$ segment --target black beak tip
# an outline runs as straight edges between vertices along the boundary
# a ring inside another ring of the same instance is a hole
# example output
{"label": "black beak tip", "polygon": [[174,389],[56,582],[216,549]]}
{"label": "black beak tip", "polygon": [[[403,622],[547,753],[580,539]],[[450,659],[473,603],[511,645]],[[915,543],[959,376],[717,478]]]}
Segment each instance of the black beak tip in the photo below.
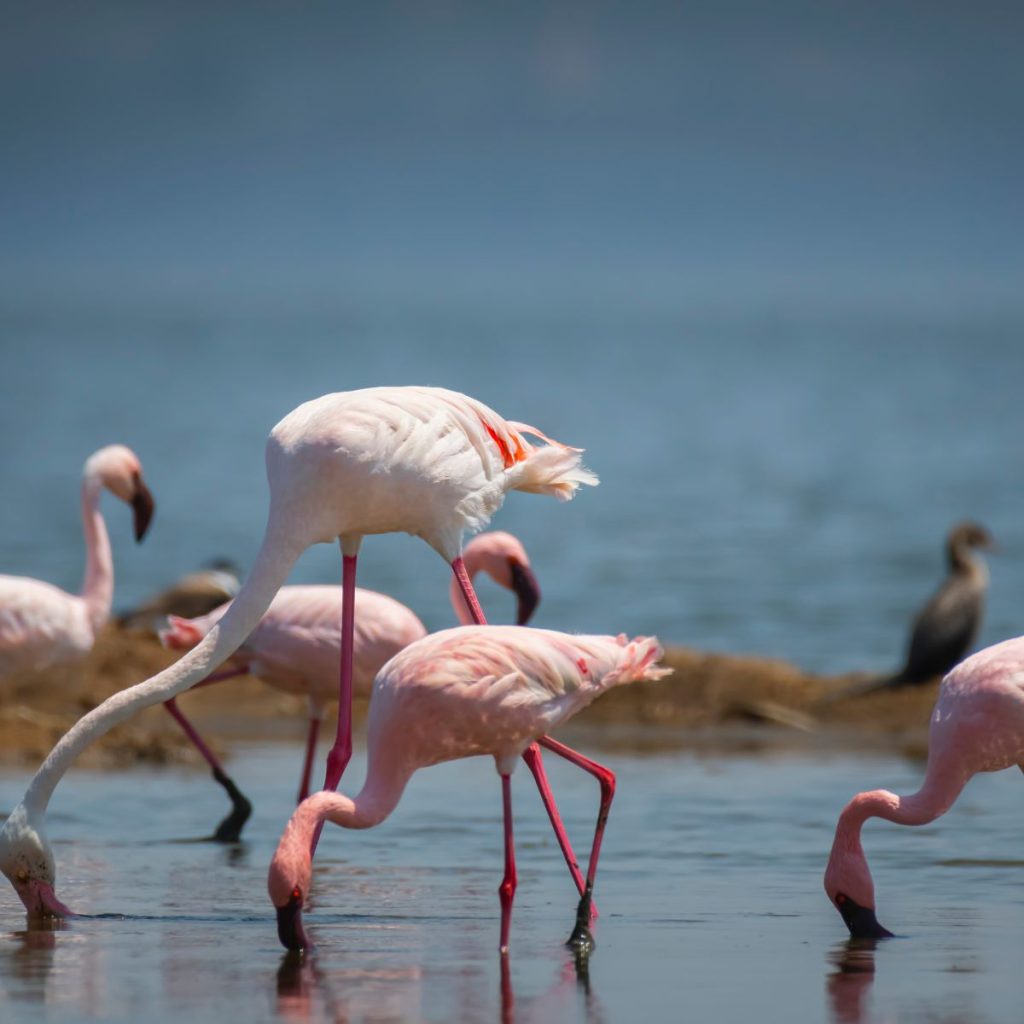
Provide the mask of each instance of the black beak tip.
{"label": "black beak tip", "polygon": [[880,939],[894,937],[892,933],[878,922],[874,909],[862,906],[847,898],[845,902],[839,907],[839,911],[853,939]]}
{"label": "black beak tip", "polygon": [[131,503],[133,509],[134,531],[136,542],[141,542],[147,532],[153,517],[155,509],[155,502],[150,492],[141,478],[136,478],[135,491]]}
{"label": "black beak tip", "polygon": [[517,597],[517,611],[516,624],[522,626],[528,624],[541,600],[541,594],[539,585],[533,572],[529,567],[511,558],[510,565],[512,577],[512,589]]}
{"label": "black beak tip", "polygon": [[276,907],[278,936],[283,946],[290,951],[302,951],[309,948],[309,943],[303,928],[301,911],[302,907],[302,901],[293,896],[285,907]]}

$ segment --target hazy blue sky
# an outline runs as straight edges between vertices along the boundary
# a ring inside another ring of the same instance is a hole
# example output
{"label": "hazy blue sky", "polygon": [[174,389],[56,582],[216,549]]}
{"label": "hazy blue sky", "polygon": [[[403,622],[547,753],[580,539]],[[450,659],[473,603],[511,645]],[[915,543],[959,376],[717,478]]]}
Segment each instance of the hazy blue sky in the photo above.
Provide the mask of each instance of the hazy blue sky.
{"label": "hazy blue sky", "polygon": [[347,301],[356,295],[373,301],[615,303],[669,308],[742,307],[870,308],[1018,314],[1024,277],[1024,7],[1010,3],[518,3],[130,3],[7,3],[0,43],[0,299],[101,297],[106,301]]}

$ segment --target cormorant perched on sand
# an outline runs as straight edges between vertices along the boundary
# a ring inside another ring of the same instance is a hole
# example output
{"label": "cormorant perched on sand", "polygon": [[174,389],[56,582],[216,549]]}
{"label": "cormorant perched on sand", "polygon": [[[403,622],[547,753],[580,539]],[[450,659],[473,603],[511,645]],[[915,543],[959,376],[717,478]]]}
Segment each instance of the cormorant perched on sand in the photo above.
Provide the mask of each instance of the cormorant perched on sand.
{"label": "cormorant perched on sand", "polygon": [[171,614],[186,618],[194,618],[204,615],[235,597],[240,589],[239,571],[237,566],[229,560],[219,559],[208,563],[200,570],[187,574],[166,589],[154,595],[135,608],[118,616],[116,621],[122,628],[135,629],[155,629],[158,621]]}
{"label": "cormorant perched on sand", "polygon": [[973,553],[974,549],[995,549],[994,541],[987,529],[975,522],[965,521],[954,526],[947,537],[946,548],[949,571],[947,578],[914,619],[906,661],[901,670],[894,675],[851,688],[836,696],[840,698],[857,696],[881,689],[893,689],[920,684],[944,675],[968,653],[980,629],[989,577],[985,562]]}

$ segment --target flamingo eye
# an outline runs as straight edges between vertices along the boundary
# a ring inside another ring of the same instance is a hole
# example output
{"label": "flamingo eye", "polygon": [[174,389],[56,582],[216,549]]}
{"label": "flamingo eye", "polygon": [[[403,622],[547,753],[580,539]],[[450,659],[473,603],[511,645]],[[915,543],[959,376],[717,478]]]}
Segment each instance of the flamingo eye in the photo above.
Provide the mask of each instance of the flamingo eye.
{"label": "flamingo eye", "polygon": [[847,901],[847,897],[842,893],[838,893],[836,896],[835,901],[838,906],[843,905]]}
{"label": "flamingo eye", "polygon": [[23,868],[19,868],[16,873],[16,877],[18,881],[23,883],[28,880],[29,876],[27,869]]}
{"label": "flamingo eye", "polygon": [[297,885],[292,891],[291,895],[293,899],[297,900],[301,899],[302,893],[300,888]]}

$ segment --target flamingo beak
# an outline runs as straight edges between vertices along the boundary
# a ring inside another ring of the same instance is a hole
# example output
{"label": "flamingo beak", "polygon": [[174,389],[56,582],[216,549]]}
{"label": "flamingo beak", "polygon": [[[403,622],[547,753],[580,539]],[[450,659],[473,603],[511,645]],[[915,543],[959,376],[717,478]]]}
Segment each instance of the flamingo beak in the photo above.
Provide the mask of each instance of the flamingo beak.
{"label": "flamingo beak", "polygon": [[24,891],[19,890],[19,895],[22,899],[30,918],[69,918],[75,916],[73,912],[56,897],[53,887],[47,883],[40,881],[32,881],[25,886]]}
{"label": "flamingo beak", "polygon": [[147,531],[153,516],[155,508],[155,502],[151,493],[137,472],[134,476],[134,492],[131,500],[134,516],[134,529],[136,542],[141,542]]}
{"label": "flamingo beak", "polygon": [[283,946],[287,949],[297,951],[305,950],[311,946],[303,929],[301,912],[303,902],[301,893],[294,891],[285,906],[276,908],[278,933],[279,938]]}
{"label": "flamingo beak", "polygon": [[837,897],[837,908],[852,937],[860,939],[877,939],[893,937],[893,933],[882,926],[877,920],[874,909],[862,906],[847,896]]}
{"label": "flamingo beak", "polygon": [[517,597],[517,613],[516,624],[521,626],[527,624],[540,602],[541,596],[540,588],[535,576],[530,567],[514,559],[509,559],[512,581],[511,588]]}

